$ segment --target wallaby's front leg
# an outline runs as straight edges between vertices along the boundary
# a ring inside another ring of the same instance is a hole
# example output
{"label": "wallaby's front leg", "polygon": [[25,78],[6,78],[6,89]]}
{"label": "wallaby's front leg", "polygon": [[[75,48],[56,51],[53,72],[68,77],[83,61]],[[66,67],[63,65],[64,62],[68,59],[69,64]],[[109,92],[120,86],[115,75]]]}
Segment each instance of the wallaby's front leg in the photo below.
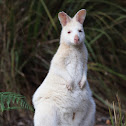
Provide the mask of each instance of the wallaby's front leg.
{"label": "wallaby's front leg", "polygon": [[[54,72],[65,80],[66,80],[66,86],[68,90],[72,90],[73,86],[73,79],[72,78],[66,69],[65,65],[61,62],[62,63],[57,64],[53,64],[53,68],[52,66]],[[59,66],[59,64],[60,64],[60,65]]]}
{"label": "wallaby's front leg", "polygon": [[84,53],[83,51],[84,59],[84,63],[83,74],[81,79],[79,83],[80,88],[82,89],[84,86],[87,80],[87,68],[88,54],[87,49],[84,43]]}
{"label": "wallaby's front leg", "polygon": [[[63,78],[65,81],[66,79],[66,86],[68,90],[72,91],[73,85],[73,81],[70,75],[67,70],[63,67],[60,67],[59,72],[57,74]],[[58,66],[57,65],[57,67],[58,67]]]}
{"label": "wallaby's front leg", "polygon": [[84,70],[81,81],[79,83],[80,88],[82,89],[84,86],[86,82],[87,78],[87,64],[84,69]]}

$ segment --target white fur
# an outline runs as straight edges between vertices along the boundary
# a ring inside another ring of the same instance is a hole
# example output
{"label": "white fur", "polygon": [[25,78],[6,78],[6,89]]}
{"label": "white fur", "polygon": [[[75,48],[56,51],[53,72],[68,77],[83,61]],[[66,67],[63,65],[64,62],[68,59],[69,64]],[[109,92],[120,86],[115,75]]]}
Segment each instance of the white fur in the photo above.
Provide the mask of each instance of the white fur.
{"label": "white fur", "polygon": [[[63,28],[61,34],[61,42],[64,42],[68,44],[72,44],[75,45],[74,42],[74,36],[77,35],[79,36],[80,40],[80,42],[83,42],[85,37],[85,36],[84,32],[83,27],[79,22],[75,21],[74,17],[71,21],[72,22],[70,22],[65,26]],[[78,30],[82,30],[83,31],[79,33]],[[71,33],[69,34],[66,32],[71,31]]]}
{"label": "white fur", "polygon": [[[60,45],[58,49],[51,62],[51,65],[47,76],[43,82],[40,86],[36,91],[33,97],[33,102],[35,110],[34,121],[34,126],[93,126],[95,121],[95,103],[92,97],[92,95],[87,79],[87,65],[88,53],[86,47],[84,43],[85,36],[83,28],[83,25],[76,20],[76,16],[78,13],[64,26],[63,26],[61,34]],[[74,35],[78,35],[79,39],[79,43],[77,45],[74,41]],[[69,35],[68,32],[70,29],[71,33]],[[79,32],[80,28],[83,32]]]}

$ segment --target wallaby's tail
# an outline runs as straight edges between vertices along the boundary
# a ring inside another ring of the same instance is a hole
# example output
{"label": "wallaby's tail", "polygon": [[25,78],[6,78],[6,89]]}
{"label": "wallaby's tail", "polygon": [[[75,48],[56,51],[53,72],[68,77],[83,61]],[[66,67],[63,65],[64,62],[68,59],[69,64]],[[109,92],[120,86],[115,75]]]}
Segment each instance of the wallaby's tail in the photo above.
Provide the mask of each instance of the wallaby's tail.
{"label": "wallaby's tail", "polygon": [[44,102],[40,103],[40,104],[36,106],[34,117],[34,126],[58,126],[58,119],[57,112],[55,111],[57,111],[55,106],[53,105],[51,104],[53,103],[47,102]]}

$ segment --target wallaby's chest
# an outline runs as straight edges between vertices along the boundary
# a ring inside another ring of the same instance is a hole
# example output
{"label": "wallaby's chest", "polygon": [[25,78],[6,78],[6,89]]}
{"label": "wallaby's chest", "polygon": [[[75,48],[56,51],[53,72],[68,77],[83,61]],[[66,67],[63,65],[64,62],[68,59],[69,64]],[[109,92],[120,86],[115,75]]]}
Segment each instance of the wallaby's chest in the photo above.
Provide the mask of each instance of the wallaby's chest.
{"label": "wallaby's chest", "polygon": [[74,52],[70,53],[66,59],[65,64],[66,64],[66,68],[69,73],[71,76],[72,77],[77,79],[75,80],[80,80],[81,77],[83,72],[84,62],[84,57],[82,53],[78,51],[72,51]]}

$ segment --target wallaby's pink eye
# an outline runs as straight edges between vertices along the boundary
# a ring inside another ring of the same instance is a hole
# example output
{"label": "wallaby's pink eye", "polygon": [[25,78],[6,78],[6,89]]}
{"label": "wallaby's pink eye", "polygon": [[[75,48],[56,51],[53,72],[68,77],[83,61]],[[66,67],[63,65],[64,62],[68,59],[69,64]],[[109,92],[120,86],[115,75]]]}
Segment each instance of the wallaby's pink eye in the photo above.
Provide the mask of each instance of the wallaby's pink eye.
{"label": "wallaby's pink eye", "polygon": [[69,34],[72,32],[70,31],[66,32]]}
{"label": "wallaby's pink eye", "polygon": [[80,32],[82,32],[82,30],[77,30]]}

